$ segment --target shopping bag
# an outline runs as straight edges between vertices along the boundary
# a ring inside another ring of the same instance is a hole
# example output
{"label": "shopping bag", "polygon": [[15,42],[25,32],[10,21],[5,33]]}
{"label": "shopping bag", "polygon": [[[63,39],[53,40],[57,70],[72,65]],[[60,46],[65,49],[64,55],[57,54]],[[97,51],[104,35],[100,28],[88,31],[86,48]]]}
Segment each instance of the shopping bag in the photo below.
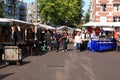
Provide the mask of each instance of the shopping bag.
{"label": "shopping bag", "polygon": [[76,43],[74,43],[74,46],[76,46]]}

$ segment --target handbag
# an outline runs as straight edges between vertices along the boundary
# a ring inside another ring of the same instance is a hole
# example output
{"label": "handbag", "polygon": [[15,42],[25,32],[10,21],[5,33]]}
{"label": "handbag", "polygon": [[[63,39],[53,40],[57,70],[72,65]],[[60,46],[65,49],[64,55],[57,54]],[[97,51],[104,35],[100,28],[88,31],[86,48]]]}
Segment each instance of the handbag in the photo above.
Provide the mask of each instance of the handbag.
{"label": "handbag", "polygon": [[74,43],[74,46],[76,46],[76,43]]}

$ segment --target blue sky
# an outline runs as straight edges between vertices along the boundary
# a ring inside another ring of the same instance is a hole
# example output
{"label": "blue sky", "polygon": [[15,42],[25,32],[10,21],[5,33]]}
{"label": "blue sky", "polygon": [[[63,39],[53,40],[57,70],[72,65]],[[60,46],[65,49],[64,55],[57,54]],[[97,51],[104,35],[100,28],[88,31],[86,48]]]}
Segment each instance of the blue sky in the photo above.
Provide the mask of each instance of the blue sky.
{"label": "blue sky", "polygon": [[24,0],[24,2],[31,3],[31,2],[35,2],[35,0]]}
{"label": "blue sky", "polygon": [[87,9],[88,11],[90,0],[83,0],[85,4],[84,5],[83,9],[86,13]]}
{"label": "blue sky", "polygon": [[[89,1],[91,0],[83,0],[85,3],[83,9],[85,12],[88,10],[89,6]],[[31,2],[35,2],[35,0],[24,0],[24,2],[31,3]]]}

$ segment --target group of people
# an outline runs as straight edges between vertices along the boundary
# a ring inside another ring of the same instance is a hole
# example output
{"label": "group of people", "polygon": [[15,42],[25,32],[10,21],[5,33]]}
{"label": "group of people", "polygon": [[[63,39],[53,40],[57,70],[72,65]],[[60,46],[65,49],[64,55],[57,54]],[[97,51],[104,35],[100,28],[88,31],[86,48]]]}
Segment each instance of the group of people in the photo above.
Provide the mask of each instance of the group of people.
{"label": "group of people", "polygon": [[[68,34],[67,30],[63,30],[61,33],[59,30],[54,31],[56,32],[51,32],[51,30],[47,30],[45,34],[44,35],[44,40],[42,41],[44,44],[40,46],[45,48],[44,49],[43,51],[45,51],[49,52],[53,50],[56,50],[54,51],[59,52],[60,50],[61,45],[62,47],[62,52],[67,52],[68,50],[68,45],[70,38],[69,34]],[[71,42],[73,42],[77,53],[80,52],[80,48],[82,43],[82,36],[80,32],[76,32],[73,38],[73,41]],[[33,55],[33,54],[32,51],[33,53],[32,48],[32,43],[29,44],[31,44],[30,51],[31,55]],[[34,43],[33,39],[35,38],[33,36],[32,41]],[[46,47],[46,51],[45,49]]]}
{"label": "group of people", "polygon": [[51,51],[53,41],[54,43],[54,48],[56,51],[57,53],[59,51],[60,45],[62,42],[63,52],[67,52],[67,46],[69,41],[69,37],[67,32],[65,29],[61,34],[58,30],[53,34],[51,34],[48,30],[47,33],[45,35],[46,44],[48,51]]}
{"label": "group of people", "polygon": [[[68,50],[69,36],[66,30],[63,30],[63,32],[61,34],[57,29],[56,33],[52,34],[48,31],[47,32],[45,35],[46,45],[49,52],[51,50],[51,46],[53,39],[54,41],[54,48],[56,52],[58,52],[60,47],[60,44],[62,44],[62,48],[63,52],[67,52]],[[82,43],[82,37],[80,32],[77,32],[74,37],[73,39],[74,45],[76,49],[77,52],[80,52],[80,46]]]}

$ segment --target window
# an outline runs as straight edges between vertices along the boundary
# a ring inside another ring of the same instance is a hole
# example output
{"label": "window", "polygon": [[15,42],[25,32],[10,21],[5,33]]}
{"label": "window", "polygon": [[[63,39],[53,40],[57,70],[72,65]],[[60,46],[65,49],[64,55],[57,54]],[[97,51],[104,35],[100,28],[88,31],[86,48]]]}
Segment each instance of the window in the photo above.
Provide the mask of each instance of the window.
{"label": "window", "polygon": [[120,16],[114,16],[113,18],[113,22],[120,22]]}
{"label": "window", "polygon": [[120,10],[120,4],[114,4],[114,10],[115,12],[119,12]]}
{"label": "window", "polygon": [[100,18],[100,22],[106,22],[106,17],[105,16],[101,16]]}
{"label": "window", "polygon": [[106,11],[106,4],[101,4],[101,11]]}

